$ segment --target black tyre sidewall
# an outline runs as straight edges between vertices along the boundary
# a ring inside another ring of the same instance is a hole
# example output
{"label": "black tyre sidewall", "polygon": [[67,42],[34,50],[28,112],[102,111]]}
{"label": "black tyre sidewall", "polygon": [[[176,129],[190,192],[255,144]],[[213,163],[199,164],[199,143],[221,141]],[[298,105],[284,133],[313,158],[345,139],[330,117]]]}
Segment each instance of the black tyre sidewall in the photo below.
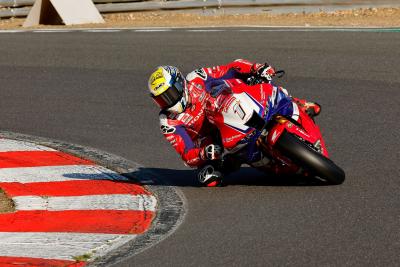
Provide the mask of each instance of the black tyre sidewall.
{"label": "black tyre sidewall", "polygon": [[283,155],[287,157],[295,163],[309,171],[313,174],[325,180],[331,184],[341,184],[345,179],[345,174],[343,170],[339,167],[332,161],[316,151],[311,148],[296,137],[286,131],[284,131],[278,140],[275,146]]}

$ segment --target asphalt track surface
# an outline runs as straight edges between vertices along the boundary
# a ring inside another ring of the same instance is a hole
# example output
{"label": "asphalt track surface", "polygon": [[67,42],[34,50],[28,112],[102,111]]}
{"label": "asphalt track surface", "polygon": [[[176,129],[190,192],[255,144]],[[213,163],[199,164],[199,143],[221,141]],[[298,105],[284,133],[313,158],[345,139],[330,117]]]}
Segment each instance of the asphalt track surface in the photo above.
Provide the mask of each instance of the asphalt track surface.
{"label": "asphalt track surface", "polygon": [[[400,175],[399,164],[400,34],[376,32],[240,32],[233,30],[218,32],[189,32],[178,30],[166,32],[54,33],[17,33],[0,35],[0,99],[1,129],[63,140],[104,150],[137,162],[158,173],[162,180],[182,190],[186,198],[187,216],[175,233],[162,242],[127,260],[118,266],[283,266],[397,266],[400,260]],[[289,75],[280,82],[294,95],[319,102],[324,109],[317,120],[322,129],[332,158],[346,171],[347,179],[341,186],[324,186],[301,184],[288,178],[272,179],[246,168],[229,179],[227,187],[211,189],[199,188],[193,172],[184,166],[170,146],[162,137],[158,128],[157,109],[146,92],[147,76],[160,64],[178,65],[184,73],[198,67],[227,63],[236,58],[245,58],[255,61],[267,61],[286,70]]]}

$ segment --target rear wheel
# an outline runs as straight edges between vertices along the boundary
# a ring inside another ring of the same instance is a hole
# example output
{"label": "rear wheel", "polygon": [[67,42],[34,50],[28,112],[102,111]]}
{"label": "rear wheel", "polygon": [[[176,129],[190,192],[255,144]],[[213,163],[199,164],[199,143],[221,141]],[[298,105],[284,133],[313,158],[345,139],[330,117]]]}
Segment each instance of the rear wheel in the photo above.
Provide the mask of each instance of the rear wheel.
{"label": "rear wheel", "polygon": [[282,134],[275,145],[276,149],[295,163],[302,167],[313,174],[325,180],[331,184],[341,184],[345,179],[345,175],[344,171],[333,162],[329,159],[324,156],[311,148],[296,137],[286,131],[282,133]]}

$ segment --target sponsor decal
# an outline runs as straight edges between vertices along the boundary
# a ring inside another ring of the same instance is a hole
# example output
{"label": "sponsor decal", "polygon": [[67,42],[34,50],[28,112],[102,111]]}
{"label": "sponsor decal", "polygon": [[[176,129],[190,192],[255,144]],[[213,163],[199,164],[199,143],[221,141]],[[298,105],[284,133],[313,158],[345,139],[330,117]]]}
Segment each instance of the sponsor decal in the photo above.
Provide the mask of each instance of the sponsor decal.
{"label": "sponsor decal", "polygon": [[158,79],[162,79],[163,77],[162,69],[160,68],[155,72],[154,72],[150,79],[150,82],[153,86],[155,83]]}
{"label": "sponsor decal", "polygon": [[[203,102],[204,98],[205,100],[206,93],[204,92],[202,92],[199,98],[199,101],[202,102]],[[202,90],[202,87],[203,86],[199,85],[201,88]]]}
{"label": "sponsor decal", "polygon": [[193,118],[194,117],[189,114],[185,113],[179,118],[184,124],[188,124]]}
{"label": "sponsor decal", "polygon": [[302,129],[298,128],[298,131],[304,135],[304,136],[309,137],[310,137],[309,134],[308,134],[304,131]]}
{"label": "sponsor decal", "polygon": [[236,98],[232,96],[228,96],[230,97],[226,97],[222,99],[226,101],[220,101],[222,102],[218,105],[221,106],[223,105],[223,112],[227,113],[229,108],[232,104],[234,100],[235,102]]}
{"label": "sponsor decal", "polygon": [[236,135],[229,137],[223,139],[223,141],[224,143],[233,141],[233,140],[237,138],[242,137],[242,134],[237,134],[239,135]]}
{"label": "sponsor decal", "polygon": [[273,135],[272,133],[271,141],[274,142],[275,142],[275,140],[278,136],[278,132],[276,131],[274,131]]}
{"label": "sponsor decal", "polygon": [[155,86],[153,90],[156,91],[165,85],[164,81],[163,83],[162,81],[161,83],[156,86]]}
{"label": "sponsor decal", "polygon": [[194,117],[192,122],[193,124],[197,122],[200,118],[202,115],[203,117],[204,112],[203,109],[200,109],[199,113]]}
{"label": "sponsor decal", "polygon": [[240,104],[240,102],[237,102],[233,108],[235,114],[237,114],[241,120],[245,120],[244,119],[246,115],[246,114]]}

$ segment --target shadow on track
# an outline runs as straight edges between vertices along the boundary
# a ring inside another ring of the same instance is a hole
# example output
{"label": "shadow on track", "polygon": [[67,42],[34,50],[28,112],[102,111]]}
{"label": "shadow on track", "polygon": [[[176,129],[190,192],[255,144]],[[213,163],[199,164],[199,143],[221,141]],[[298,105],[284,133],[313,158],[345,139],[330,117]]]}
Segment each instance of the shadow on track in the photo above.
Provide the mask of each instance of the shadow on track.
{"label": "shadow on track", "polygon": [[[307,178],[299,176],[278,176],[265,174],[249,167],[242,167],[240,170],[225,177],[224,182],[225,186],[235,185],[258,186],[323,186],[328,185],[324,182],[314,178]],[[202,185],[198,182],[195,170],[181,170],[157,168],[139,168],[136,172],[122,174],[125,176],[139,178],[141,183],[162,186],[193,187],[202,187]],[[150,176],[157,178],[150,181],[146,182],[144,178]]]}

